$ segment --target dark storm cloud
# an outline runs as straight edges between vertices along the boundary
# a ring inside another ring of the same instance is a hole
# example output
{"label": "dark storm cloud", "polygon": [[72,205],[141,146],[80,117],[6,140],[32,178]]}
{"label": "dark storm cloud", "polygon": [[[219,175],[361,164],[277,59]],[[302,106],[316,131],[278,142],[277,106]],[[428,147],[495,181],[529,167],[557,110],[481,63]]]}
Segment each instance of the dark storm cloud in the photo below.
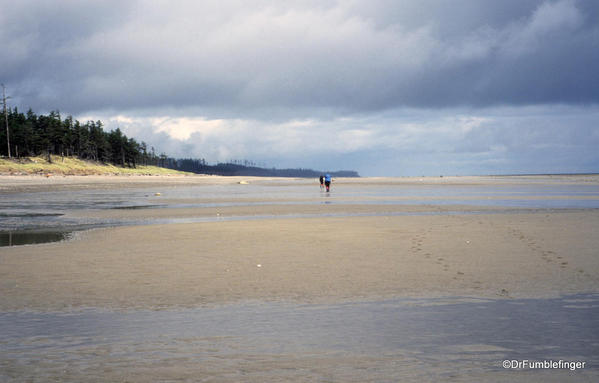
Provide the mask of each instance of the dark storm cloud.
{"label": "dark storm cloud", "polygon": [[543,172],[596,172],[599,162],[596,150],[599,140],[599,2],[578,0],[371,0],[309,0],[129,1],[23,0],[16,2],[0,1],[0,82],[7,84],[11,106],[32,107],[38,114],[58,109],[83,121],[101,119],[109,130],[119,127],[127,134],[173,156],[206,158],[209,162],[245,158],[275,166],[297,166],[334,169],[353,168],[365,175],[417,175]]}
{"label": "dark storm cloud", "polygon": [[43,111],[55,107],[75,114],[96,110],[151,110],[170,107],[200,108],[235,117],[255,113],[267,116],[270,109],[283,110],[285,115],[308,114],[320,109],[332,109],[346,113],[402,107],[437,107],[563,103],[595,103],[599,101],[599,4],[587,1],[413,1],[299,1],[295,2],[245,1],[184,2],[24,1],[13,3],[2,1],[0,20],[0,79],[7,85],[16,101]]}

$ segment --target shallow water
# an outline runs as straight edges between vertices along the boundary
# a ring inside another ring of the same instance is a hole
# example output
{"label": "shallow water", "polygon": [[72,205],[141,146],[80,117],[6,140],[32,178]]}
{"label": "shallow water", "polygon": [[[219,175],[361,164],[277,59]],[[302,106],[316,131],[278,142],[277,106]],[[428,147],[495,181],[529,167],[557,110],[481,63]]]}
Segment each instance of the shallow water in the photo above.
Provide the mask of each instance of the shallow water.
{"label": "shallow water", "polygon": [[443,380],[451,376],[490,376],[503,371],[502,360],[551,360],[586,361],[586,368],[578,371],[563,370],[569,378],[599,377],[599,293],[552,299],[495,300],[466,298],[410,299],[332,304],[251,303],[182,310],[116,312],[91,309],[66,313],[11,312],[0,314],[0,381],[90,381],[93,376],[120,378],[137,369],[141,382],[145,379],[176,381],[191,373],[197,380],[211,378],[229,382],[245,376],[253,381],[285,380],[285,376],[303,381],[366,381]]}
{"label": "shallow water", "polygon": [[[231,217],[195,217],[164,219],[140,220],[86,218],[69,216],[69,212],[80,210],[126,209],[145,209],[168,208],[175,209],[261,205],[280,205],[357,204],[374,206],[387,205],[460,205],[473,206],[473,211],[460,214],[477,214],[475,206],[483,206],[522,209],[599,209],[599,189],[598,185],[553,183],[549,184],[469,185],[358,185],[346,184],[335,186],[331,193],[322,192],[312,180],[290,180],[284,184],[268,181],[247,185],[232,184],[216,185],[177,186],[154,188],[99,190],[77,190],[54,192],[20,193],[0,193],[0,247],[7,246],[60,241],[72,237],[71,233],[92,228],[132,225],[207,222],[226,220],[270,219],[276,216],[262,215]],[[380,215],[406,215],[453,214],[459,213],[451,210],[419,213],[379,213],[342,213],[298,214],[286,216],[290,218],[327,216],[332,217]]]}
{"label": "shallow water", "polygon": [[21,231],[0,231],[0,247],[5,246],[14,246],[62,241],[70,238],[72,232],[68,231],[40,231],[34,230],[30,231],[25,230]]}
{"label": "shallow water", "polygon": [[[70,228],[74,230],[134,223],[127,222],[69,217],[69,212],[76,210],[121,209],[178,208],[262,205],[269,204],[321,204],[410,205],[459,205],[543,209],[594,209],[599,208],[599,189],[598,185],[576,184],[560,184],[460,185],[355,185],[349,184],[335,185],[331,193],[321,192],[317,184],[310,180],[294,180],[282,185],[275,182],[263,182],[247,185],[230,184],[226,185],[206,185],[110,190],[78,190],[55,192],[21,193],[0,193],[0,231],[59,229]],[[199,202],[178,203],[177,200],[195,200]],[[272,202],[264,201],[272,198]]]}

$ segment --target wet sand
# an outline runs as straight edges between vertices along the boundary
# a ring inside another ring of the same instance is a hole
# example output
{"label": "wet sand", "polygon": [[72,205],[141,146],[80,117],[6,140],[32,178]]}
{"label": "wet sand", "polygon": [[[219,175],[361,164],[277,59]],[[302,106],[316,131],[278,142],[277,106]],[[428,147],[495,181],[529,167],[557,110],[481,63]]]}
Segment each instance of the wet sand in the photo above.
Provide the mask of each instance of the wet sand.
{"label": "wet sand", "polygon": [[[86,196],[83,205],[117,193],[111,208],[74,210],[67,206],[65,219],[136,224],[77,232],[73,239],[63,242],[0,248],[0,380],[10,382],[35,381],[92,382],[203,381],[226,382],[336,381],[340,382],[439,381],[480,382],[529,381],[533,382],[597,381],[597,334],[595,322],[599,284],[599,208],[520,208],[500,200],[538,200],[583,201],[582,206],[596,206],[592,200],[599,198],[599,176],[511,177],[478,177],[337,179],[330,197],[318,191],[317,180],[262,179],[243,177],[168,177],[108,176],[72,177],[0,176],[0,193],[66,192],[51,203],[68,206],[71,196]],[[502,360],[543,359],[589,361],[589,368],[578,370],[503,370]],[[592,185],[569,196],[567,187],[552,189],[552,185]],[[131,189],[133,206],[120,206],[114,202]],[[250,193],[240,192],[240,181],[259,185]],[[270,186],[292,186],[281,193],[269,193]],[[437,196],[436,191],[446,185],[460,186]],[[391,185],[390,192],[381,196],[376,190]],[[298,185],[315,193],[294,193]],[[537,196],[529,190],[543,190],[547,193]]]}
{"label": "wet sand", "polygon": [[[97,229],[80,233],[71,241],[0,249],[0,310],[59,310],[90,307],[118,309],[159,309],[251,301],[335,302],[402,297],[458,296],[519,298],[548,297],[584,292],[596,292],[599,285],[599,212],[595,209],[562,210],[556,209],[533,210],[451,205],[435,206],[339,204],[333,205],[274,205],[264,198],[264,205],[191,208],[80,211],[72,214],[131,219],[198,217],[274,216],[268,219],[138,226]],[[224,183],[253,182],[290,182],[286,180],[213,177],[61,177],[55,179],[3,177],[2,189],[15,191],[50,190],[74,188],[106,188]],[[370,187],[375,183],[412,182],[449,182],[458,183],[511,182],[509,177],[493,179],[459,178],[451,179],[376,179],[338,180],[337,186],[345,182]],[[597,182],[596,177],[545,178],[543,182]],[[303,219],[302,214],[328,214],[358,214],[371,213],[379,216],[312,217]],[[452,215],[434,214],[452,210]],[[420,212],[433,215],[411,214]]]}
{"label": "wet sand", "polygon": [[[289,178],[261,177],[248,177],[244,176],[228,177],[205,175],[191,175],[187,176],[173,175],[150,176],[134,175],[110,175],[69,176],[59,175],[47,177],[40,175],[0,175],[0,192],[54,191],[59,190],[86,189],[98,189],[131,188],[162,186],[217,185],[236,184],[241,182],[258,183],[268,182],[272,185],[296,185],[298,180],[307,183],[317,184],[318,180]],[[599,173],[588,175],[520,176],[458,176],[436,177],[379,177],[357,178],[334,178],[332,187],[334,191],[336,185],[359,185],[365,187],[375,187],[383,185],[478,185],[543,184],[599,184]]]}

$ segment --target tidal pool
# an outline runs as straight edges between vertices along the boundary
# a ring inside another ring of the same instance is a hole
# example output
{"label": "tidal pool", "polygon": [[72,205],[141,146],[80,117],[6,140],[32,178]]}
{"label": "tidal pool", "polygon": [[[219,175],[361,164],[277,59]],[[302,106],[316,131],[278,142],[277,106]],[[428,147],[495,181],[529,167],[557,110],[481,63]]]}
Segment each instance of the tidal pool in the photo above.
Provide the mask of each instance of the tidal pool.
{"label": "tidal pool", "polygon": [[43,231],[35,230],[23,230],[19,231],[0,231],[0,247],[25,245],[52,242],[57,242],[69,239],[71,236],[72,232],[68,231],[64,231],[56,230],[58,231],[41,230]]}

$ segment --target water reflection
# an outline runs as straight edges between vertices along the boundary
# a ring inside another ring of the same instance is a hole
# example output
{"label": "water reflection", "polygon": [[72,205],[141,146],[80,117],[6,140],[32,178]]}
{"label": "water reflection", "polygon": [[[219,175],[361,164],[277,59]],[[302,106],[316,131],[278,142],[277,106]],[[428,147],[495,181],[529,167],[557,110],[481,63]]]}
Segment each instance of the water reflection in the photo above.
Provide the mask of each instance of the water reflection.
{"label": "water reflection", "polygon": [[[599,209],[599,186],[583,184],[541,184],[439,185],[421,185],[389,184],[385,185],[353,184],[340,184],[330,193],[321,192],[318,185],[308,180],[290,180],[284,184],[267,182],[245,185],[228,184],[224,185],[164,186],[158,188],[132,188],[101,190],[73,190],[57,192],[17,193],[0,193],[0,231],[72,231],[100,227],[135,224],[182,222],[206,222],[206,217],[194,217],[183,220],[142,222],[119,219],[103,219],[85,218],[85,214],[71,215],[73,211],[103,210],[108,209],[130,210],[167,208],[174,209],[274,205],[366,205],[370,206],[391,205],[453,205],[498,207],[520,209]],[[255,215],[250,219],[267,219],[273,217],[268,215]],[[22,234],[31,237],[38,234]],[[322,215],[328,214],[323,208]]]}
{"label": "water reflection", "polygon": [[0,231],[0,247],[24,245],[62,241],[70,238],[72,232],[58,231]]}
{"label": "water reflection", "polygon": [[[590,294],[554,299],[493,300],[455,298],[449,299],[409,299],[322,305],[298,305],[279,303],[252,303],[206,308],[165,311],[139,311],[121,312],[90,310],[67,313],[44,313],[24,312],[0,313],[0,360],[4,371],[15,364],[44,366],[36,369],[21,371],[18,377],[42,381],[57,374],[68,364],[70,374],[98,372],[99,365],[107,371],[124,373],[132,368],[150,362],[155,371],[166,368],[182,371],[190,368],[197,372],[219,374],[223,381],[237,381],[222,374],[241,370],[254,371],[256,381],[268,380],[273,375],[284,380],[285,374],[275,367],[278,362],[292,369],[302,369],[305,358],[317,358],[322,367],[339,380],[343,376],[333,373],[340,362],[354,380],[371,380],[381,370],[385,382],[413,376],[438,380],[459,369],[462,373],[502,371],[501,363],[504,359],[551,360],[582,360],[592,367],[599,364],[599,329],[596,324],[599,313],[599,294]],[[273,365],[271,369],[264,368],[264,364]]]}

